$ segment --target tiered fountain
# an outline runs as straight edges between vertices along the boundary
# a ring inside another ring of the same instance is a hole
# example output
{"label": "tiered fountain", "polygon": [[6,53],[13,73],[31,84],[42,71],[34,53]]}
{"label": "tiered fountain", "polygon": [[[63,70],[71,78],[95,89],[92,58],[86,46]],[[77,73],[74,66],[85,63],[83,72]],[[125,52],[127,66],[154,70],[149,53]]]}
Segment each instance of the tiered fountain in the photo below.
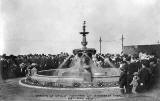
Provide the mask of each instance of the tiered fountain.
{"label": "tiered fountain", "polygon": [[[98,67],[94,61],[93,60],[93,55],[97,54],[96,53],[96,50],[93,48],[87,48],[86,45],[87,45],[86,36],[90,32],[86,32],[86,28],[85,23],[86,23],[84,20],[83,27],[83,32],[79,32],[82,36],[82,41],[81,43],[83,47],[79,49],[74,49],[73,52],[74,55],[70,56],[56,69],[38,71],[38,73],[34,67],[32,71],[31,69],[31,75],[29,75],[24,79],[20,80],[20,84],[24,86],[36,88],[46,89],[60,89],[58,90],[65,89],[72,89],[70,90],[79,89],[84,89],[82,90],[89,89],[103,89],[105,92],[105,94],[116,95],[121,95],[121,90],[118,86],[119,70],[115,68],[106,68]],[[114,71],[114,75],[113,73],[110,73]]]}

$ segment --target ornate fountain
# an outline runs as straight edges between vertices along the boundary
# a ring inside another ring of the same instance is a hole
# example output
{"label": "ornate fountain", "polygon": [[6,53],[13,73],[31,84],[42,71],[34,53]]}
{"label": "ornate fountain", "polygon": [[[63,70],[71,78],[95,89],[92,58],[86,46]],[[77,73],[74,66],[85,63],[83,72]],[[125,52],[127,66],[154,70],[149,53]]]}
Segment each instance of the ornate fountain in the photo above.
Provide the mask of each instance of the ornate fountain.
{"label": "ornate fountain", "polygon": [[[87,48],[86,45],[87,47],[86,35],[90,33],[88,32],[86,32],[86,23],[84,20],[83,27],[83,31],[79,33],[82,35],[82,40],[81,45],[82,43],[82,48],[78,49],[74,49],[73,52],[74,55],[69,56],[57,69],[46,70],[40,71],[37,72],[35,67],[32,69],[30,75],[29,75],[25,78],[21,80],[20,79],[20,84],[24,86],[36,88],[41,88],[41,89],[45,88],[58,89],[69,89],[74,90],[74,88],[79,89],[77,88],[84,89],[84,90],[90,88],[90,89],[95,88],[100,89],[98,88],[103,88],[105,92],[106,93],[113,95],[121,95],[121,90],[118,86],[119,70],[114,68],[104,68],[97,66],[97,64],[93,61],[93,57],[96,53],[96,50],[93,48]],[[114,71],[114,75],[113,73],[110,73]]]}

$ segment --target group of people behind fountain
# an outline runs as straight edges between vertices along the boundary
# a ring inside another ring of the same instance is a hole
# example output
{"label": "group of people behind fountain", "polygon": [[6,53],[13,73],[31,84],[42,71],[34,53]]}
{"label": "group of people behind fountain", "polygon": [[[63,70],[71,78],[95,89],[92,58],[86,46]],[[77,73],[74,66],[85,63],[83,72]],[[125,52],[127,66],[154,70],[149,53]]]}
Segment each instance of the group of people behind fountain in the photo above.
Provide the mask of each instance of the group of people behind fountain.
{"label": "group of people behind fountain", "polygon": [[28,69],[36,68],[37,70],[38,71],[51,69],[55,69],[70,55],[67,53],[62,52],[59,54],[54,55],[50,54],[36,54],[20,55],[5,55],[7,54],[0,55],[0,65],[1,69],[0,74],[2,74],[2,79],[8,79],[12,78],[23,77],[27,75],[28,71]]}
{"label": "group of people behind fountain", "polygon": [[123,93],[138,93],[145,92],[151,90],[155,87],[156,87],[159,81],[160,62],[160,59],[154,55],[149,55],[140,53],[139,56],[132,56],[127,55],[123,56],[123,62],[122,60],[119,67],[121,71],[119,80],[119,84],[120,88],[124,88],[122,90]]}

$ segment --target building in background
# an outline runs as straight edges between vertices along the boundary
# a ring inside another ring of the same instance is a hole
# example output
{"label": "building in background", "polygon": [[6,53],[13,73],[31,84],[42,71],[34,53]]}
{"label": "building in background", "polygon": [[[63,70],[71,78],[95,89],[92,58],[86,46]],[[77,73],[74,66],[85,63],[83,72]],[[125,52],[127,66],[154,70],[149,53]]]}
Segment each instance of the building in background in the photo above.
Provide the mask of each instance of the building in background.
{"label": "building in background", "polygon": [[150,45],[136,45],[124,46],[123,51],[124,55],[125,54],[137,55],[141,52],[149,54],[153,54],[160,58],[160,44],[154,44]]}

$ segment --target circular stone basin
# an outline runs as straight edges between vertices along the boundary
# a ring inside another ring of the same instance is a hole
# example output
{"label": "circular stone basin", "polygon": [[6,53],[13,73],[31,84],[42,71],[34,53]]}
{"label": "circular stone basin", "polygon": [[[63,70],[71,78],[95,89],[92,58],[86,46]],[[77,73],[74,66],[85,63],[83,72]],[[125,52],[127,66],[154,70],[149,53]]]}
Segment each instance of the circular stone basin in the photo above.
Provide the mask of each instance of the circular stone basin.
{"label": "circular stone basin", "polygon": [[[26,83],[25,79],[21,79],[19,82],[20,85],[26,87],[36,89],[46,90],[50,91],[50,90],[66,92],[77,92],[74,94],[67,93],[65,96],[67,97],[61,97],[61,95],[57,97],[56,94],[51,97],[50,99],[55,100],[55,99],[60,100],[69,100],[68,96],[69,97],[71,97],[70,101],[71,100],[78,100],[78,99],[81,95],[82,99],[82,100],[96,99],[96,100],[99,99],[123,99],[124,97],[124,96],[121,92],[122,89],[118,87],[90,87],[90,86],[83,88],[77,86],[76,88],[76,86],[72,87],[67,87],[67,88],[60,85],[58,88],[58,86],[56,87],[50,87],[50,85],[39,85],[35,83],[27,82]],[[83,94],[81,93],[77,93],[80,92],[84,92]],[[86,97],[89,97],[89,99],[88,98],[86,99]],[[44,92],[44,96],[46,95]],[[43,94],[40,95],[43,96]],[[87,96],[86,94],[87,92]],[[80,98],[79,100],[81,100]],[[53,97],[54,96],[56,97]]]}
{"label": "circular stone basin", "polygon": [[97,73],[97,75],[93,75],[92,77],[92,81],[90,82],[86,82],[83,77],[79,76],[58,76],[58,74],[61,70],[65,70],[63,69],[51,69],[53,70],[48,70],[40,71],[35,75],[24,78],[19,81],[19,84],[23,86],[32,88],[41,89],[47,89],[64,90],[91,90],[95,91],[104,89],[103,90],[103,91],[105,94],[106,97],[111,97],[111,96],[115,98],[115,97],[118,98],[123,96],[122,92],[121,94],[122,89],[118,87],[118,82],[119,76],[107,76],[100,74],[102,73]]}
{"label": "circular stone basin", "polygon": [[[26,78],[20,81],[21,83],[32,86],[46,87],[55,88],[104,88],[108,87],[106,88],[113,87],[118,87],[118,82],[119,76],[110,76],[112,77],[104,76],[99,76],[97,75],[92,77],[92,81],[90,82],[85,81],[83,77],[79,76],[53,76],[52,74],[58,71],[54,70],[49,70],[51,71],[46,71],[40,72],[36,75],[26,77]],[[42,75],[43,74],[48,74],[46,75]],[[50,75],[52,76],[47,76]],[[39,75],[40,73],[41,75]]]}
{"label": "circular stone basin", "polygon": [[[59,76],[58,73],[62,71],[64,71],[64,69],[53,69],[49,70],[46,70],[40,71],[35,75],[27,77],[24,83],[28,84],[41,86],[50,85],[49,87],[60,87],[56,85],[61,85],[62,88],[62,86],[65,87],[79,87],[83,88],[90,87],[92,88],[97,87],[95,88],[100,87],[118,87],[118,82],[119,76],[105,76],[105,74],[103,73],[94,73],[91,78],[92,78],[92,81],[88,81],[84,79],[87,79],[83,76],[89,77],[88,76],[83,74],[84,75],[63,75]],[[72,74],[75,72],[71,72]],[[64,73],[66,73],[65,71]]]}

